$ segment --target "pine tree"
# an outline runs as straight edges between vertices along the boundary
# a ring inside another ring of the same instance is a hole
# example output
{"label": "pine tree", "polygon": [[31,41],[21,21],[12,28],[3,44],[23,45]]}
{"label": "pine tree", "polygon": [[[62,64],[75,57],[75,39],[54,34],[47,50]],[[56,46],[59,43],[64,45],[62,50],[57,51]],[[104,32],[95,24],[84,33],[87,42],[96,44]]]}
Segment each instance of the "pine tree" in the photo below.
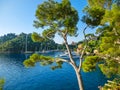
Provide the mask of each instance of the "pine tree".
{"label": "pine tree", "polygon": [[[113,2],[109,3],[108,0],[103,0],[101,1],[102,3],[98,2],[96,2],[100,0],[89,0],[89,8],[88,6],[85,10],[87,13],[86,17],[92,21],[92,20],[94,21],[95,20],[99,22],[96,26],[98,27],[96,31],[97,36],[96,39],[97,40],[88,40],[88,47],[88,51],[91,46],[94,50],[93,51],[92,49],[90,53],[94,53],[86,56],[85,61],[83,63],[83,70],[87,72],[94,70],[95,70],[96,66],[97,65],[98,65],[102,72],[109,78],[115,76],[113,77],[118,78],[114,81],[117,82],[120,78],[120,6],[115,1],[115,3]],[[119,85],[117,86],[116,86],[116,90],[119,86],[120,84],[119,82],[115,85]],[[114,87],[114,89],[115,89],[114,85],[112,86],[111,84],[109,87],[110,89]],[[102,16],[101,13],[94,13],[94,12],[98,12],[101,11],[103,12]],[[94,26],[94,25],[91,21],[89,24],[92,26]],[[94,52],[95,49],[99,52],[95,54]],[[87,19],[86,19],[85,23],[88,23]],[[104,89],[106,88],[106,84],[105,83]],[[98,3],[95,5],[93,5],[93,3]],[[96,42],[95,43],[91,43],[92,42]],[[105,2],[103,3],[102,1],[103,1]],[[96,9],[99,8],[99,10]],[[98,5],[97,7],[95,6]],[[94,9],[95,11],[93,12]],[[109,5],[109,9],[108,7]],[[109,4],[106,4],[107,3]],[[97,17],[98,16],[100,17]]]}
{"label": "pine tree", "polygon": [[[42,40],[52,39],[56,36],[54,35],[57,34],[61,36],[61,38],[63,38],[65,46],[66,46],[69,56],[70,60],[67,60],[59,58],[55,58],[46,56],[42,56],[37,54],[33,54],[29,59],[24,61],[24,65],[28,67],[30,66],[34,66],[36,62],[40,62],[40,64],[44,65],[53,64],[51,63],[56,62],[56,66],[52,66],[51,68],[53,69],[60,68],[62,67],[62,63],[65,62],[71,65],[75,71],[78,80],[79,88],[81,90],[83,90],[82,79],[80,72],[81,68],[81,62],[79,66],[78,66],[74,60],[69,47],[68,44],[67,37],[70,36],[76,36],[77,34],[77,27],[76,25],[79,19],[78,17],[78,13],[71,5],[70,1],[68,0],[62,0],[61,2],[57,2],[53,0],[48,0],[39,5],[36,11],[36,20],[34,22],[34,26],[37,28],[44,28],[44,30],[40,36],[38,34],[34,34],[32,37],[35,41]],[[38,38],[40,39],[37,39]]]}

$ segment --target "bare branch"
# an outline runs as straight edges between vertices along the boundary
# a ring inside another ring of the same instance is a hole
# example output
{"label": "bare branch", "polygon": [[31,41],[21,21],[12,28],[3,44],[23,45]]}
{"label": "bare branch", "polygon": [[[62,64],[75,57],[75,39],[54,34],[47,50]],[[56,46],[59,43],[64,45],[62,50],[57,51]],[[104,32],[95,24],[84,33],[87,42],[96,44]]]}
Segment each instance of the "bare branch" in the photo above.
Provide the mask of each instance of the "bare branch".
{"label": "bare branch", "polygon": [[68,30],[65,30],[65,38],[67,36],[68,32]]}
{"label": "bare branch", "polygon": [[84,28],[83,32],[85,40],[85,45],[80,56],[80,61],[78,71],[80,72],[82,64],[82,60],[86,49],[87,47],[87,41],[85,31],[88,27],[90,25],[88,25]]}
{"label": "bare branch", "polygon": [[76,66],[76,64],[73,59],[70,49],[68,45],[67,39],[65,34],[63,34],[63,38],[67,49],[70,60],[72,64]]}

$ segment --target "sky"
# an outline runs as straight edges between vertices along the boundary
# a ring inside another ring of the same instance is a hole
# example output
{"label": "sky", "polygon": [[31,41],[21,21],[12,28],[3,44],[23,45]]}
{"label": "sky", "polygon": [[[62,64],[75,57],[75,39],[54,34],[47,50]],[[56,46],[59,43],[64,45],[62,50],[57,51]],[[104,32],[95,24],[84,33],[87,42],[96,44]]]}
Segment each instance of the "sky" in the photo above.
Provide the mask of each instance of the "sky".
{"label": "sky", "polygon": [[[33,26],[33,22],[35,19],[35,12],[37,8],[37,6],[43,2],[44,1],[46,0],[0,0],[0,36],[8,33],[14,33],[19,34],[23,32],[25,33],[29,33],[36,32],[41,33],[42,31],[41,29],[37,29],[34,27]],[[86,0],[70,0],[73,7],[77,10],[79,14],[79,15],[80,20],[83,14],[82,11],[83,9],[87,4]],[[71,43],[72,41],[77,42],[83,40],[83,37],[82,30],[85,26],[85,24],[84,24],[79,20],[78,24],[77,25],[79,30],[78,31],[78,35],[79,33],[78,37],[71,37],[73,38],[68,37],[68,42]],[[63,43],[63,40],[58,36],[56,36],[54,40],[55,40],[56,43]],[[86,31],[89,32],[89,31],[90,30]]]}

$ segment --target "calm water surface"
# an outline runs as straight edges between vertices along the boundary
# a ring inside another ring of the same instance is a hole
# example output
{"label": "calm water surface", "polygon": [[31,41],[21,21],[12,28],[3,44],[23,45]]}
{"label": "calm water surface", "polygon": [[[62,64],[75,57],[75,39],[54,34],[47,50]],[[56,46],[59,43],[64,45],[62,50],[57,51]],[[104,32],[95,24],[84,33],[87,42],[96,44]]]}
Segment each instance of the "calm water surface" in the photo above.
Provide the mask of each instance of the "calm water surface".
{"label": "calm water surface", "polygon": [[[0,54],[0,77],[4,77],[6,80],[5,87],[4,85],[4,90],[78,90],[78,86],[76,76],[74,71],[71,66],[65,63],[63,64],[63,68],[61,69],[52,70],[51,71],[50,66],[40,66],[38,62],[35,67],[31,68],[26,68],[23,66],[23,62],[28,56],[29,55],[21,54]],[[106,81],[107,80],[103,74],[102,74],[99,69],[97,70],[93,72],[87,73],[81,72],[82,74],[85,90],[98,90],[98,86],[101,85],[103,85]],[[53,56],[54,56],[60,53],[58,52],[54,52],[52,53],[47,54]]]}

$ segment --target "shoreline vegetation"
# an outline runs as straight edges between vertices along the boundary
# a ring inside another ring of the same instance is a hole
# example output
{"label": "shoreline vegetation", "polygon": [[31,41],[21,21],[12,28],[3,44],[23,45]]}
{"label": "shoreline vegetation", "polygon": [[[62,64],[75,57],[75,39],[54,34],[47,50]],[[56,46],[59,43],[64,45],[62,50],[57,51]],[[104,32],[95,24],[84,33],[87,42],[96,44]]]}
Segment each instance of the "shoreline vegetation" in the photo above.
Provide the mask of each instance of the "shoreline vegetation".
{"label": "shoreline vegetation", "polygon": [[[63,44],[58,44],[56,43],[52,40],[47,41],[47,40],[43,42],[34,42],[31,37],[32,34],[31,33],[27,34],[26,33],[22,33],[18,35],[17,35],[14,33],[10,33],[6,34],[2,36],[0,36],[0,53],[32,53],[30,54],[35,53],[45,53],[55,51],[64,51],[66,50],[64,42]],[[78,43],[73,42],[69,45],[71,50],[75,50],[76,46],[77,48]]]}

